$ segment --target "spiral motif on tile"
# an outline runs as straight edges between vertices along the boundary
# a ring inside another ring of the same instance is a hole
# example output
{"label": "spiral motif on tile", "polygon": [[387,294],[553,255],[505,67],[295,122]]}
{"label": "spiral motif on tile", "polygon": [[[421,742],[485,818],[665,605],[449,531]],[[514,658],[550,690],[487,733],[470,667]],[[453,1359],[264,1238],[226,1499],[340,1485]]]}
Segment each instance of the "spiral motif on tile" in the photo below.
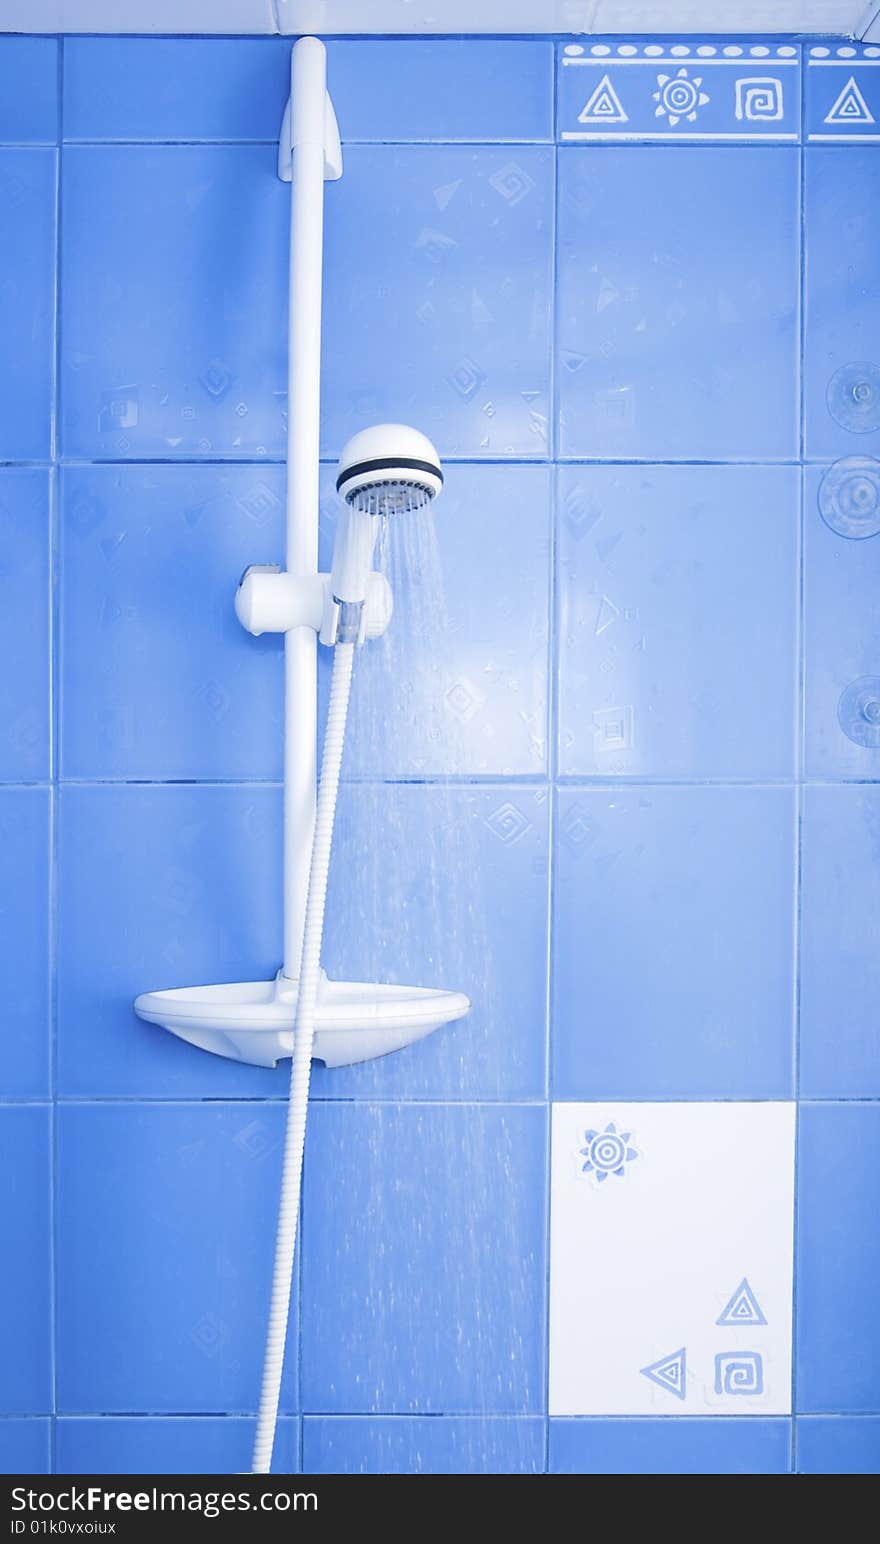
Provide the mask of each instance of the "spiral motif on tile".
{"label": "spiral motif on tile", "polygon": [[715,1356],[715,1394],[736,1395],[757,1395],[763,1393],[763,1361],[760,1353],[750,1351],[721,1353]]}

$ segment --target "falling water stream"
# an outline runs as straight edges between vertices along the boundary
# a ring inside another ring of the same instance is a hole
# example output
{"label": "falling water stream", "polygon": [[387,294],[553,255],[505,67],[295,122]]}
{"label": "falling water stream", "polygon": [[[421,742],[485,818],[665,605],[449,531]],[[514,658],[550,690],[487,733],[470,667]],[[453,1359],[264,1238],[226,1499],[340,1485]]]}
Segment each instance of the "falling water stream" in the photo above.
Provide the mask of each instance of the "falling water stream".
{"label": "falling water stream", "polygon": [[[457,1427],[450,1463],[459,1470],[541,1466],[533,1429],[523,1432],[523,1452],[516,1457],[520,1426],[506,1428],[502,1453],[493,1447],[499,1426],[482,1418],[541,1410],[543,1391],[525,1346],[539,1343],[533,1319],[543,1313],[543,1286],[523,1235],[542,1184],[525,1169],[502,1063],[504,1033],[487,920],[485,822],[498,805],[498,791],[470,782],[455,681],[448,666],[450,639],[464,623],[449,612],[434,513],[426,511],[384,525],[375,560],[392,584],[396,610],[386,634],[358,651],[330,885],[323,961],[330,977],[440,986],[467,992],[473,1004],[470,1016],[398,1054],[348,1070],[314,1069],[313,1133],[323,1115],[357,1159],[356,1195],[334,1211],[332,1177],[316,1174],[306,1151],[306,1204],[328,1204],[323,1227],[348,1233],[310,1259],[307,1222],[302,1265],[304,1311],[318,1330],[312,1340],[325,1354],[308,1377],[328,1379],[320,1407],[390,1414],[460,1414],[476,1418]],[[381,1462],[394,1466],[395,1429],[391,1420],[375,1429],[388,1450]],[[542,1154],[541,1111],[534,1107],[535,1152]],[[429,1469],[436,1461],[427,1451],[408,1466]],[[355,1100],[323,1112],[315,1107],[322,1100]]]}

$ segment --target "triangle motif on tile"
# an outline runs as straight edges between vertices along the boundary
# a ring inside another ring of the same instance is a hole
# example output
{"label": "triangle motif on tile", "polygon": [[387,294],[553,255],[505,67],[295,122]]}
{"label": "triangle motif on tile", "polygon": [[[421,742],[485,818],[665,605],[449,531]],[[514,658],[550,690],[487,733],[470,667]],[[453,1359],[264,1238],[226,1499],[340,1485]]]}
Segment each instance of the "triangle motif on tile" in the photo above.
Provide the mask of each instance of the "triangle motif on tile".
{"label": "triangle motif on tile", "polygon": [[580,123],[624,123],[628,121],[628,116],[608,75],[604,74],[577,118]]}
{"label": "triangle motif on tile", "polygon": [[720,1326],[753,1325],[764,1325],[768,1322],[749,1284],[748,1279],[744,1277],[730,1298],[716,1322]]}

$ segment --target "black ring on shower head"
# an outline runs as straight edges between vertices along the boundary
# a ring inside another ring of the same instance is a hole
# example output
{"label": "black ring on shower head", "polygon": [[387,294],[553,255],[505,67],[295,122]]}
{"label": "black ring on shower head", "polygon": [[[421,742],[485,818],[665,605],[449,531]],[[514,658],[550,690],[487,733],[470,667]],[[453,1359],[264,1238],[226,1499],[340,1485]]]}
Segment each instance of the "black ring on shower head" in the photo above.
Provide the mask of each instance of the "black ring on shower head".
{"label": "black ring on shower head", "polygon": [[396,456],[370,459],[343,468],[337,477],[336,488],[338,493],[349,480],[365,473],[396,469],[419,471],[426,473],[439,480],[442,486],[444,479],[442,469],[438,464],[414,458]]}

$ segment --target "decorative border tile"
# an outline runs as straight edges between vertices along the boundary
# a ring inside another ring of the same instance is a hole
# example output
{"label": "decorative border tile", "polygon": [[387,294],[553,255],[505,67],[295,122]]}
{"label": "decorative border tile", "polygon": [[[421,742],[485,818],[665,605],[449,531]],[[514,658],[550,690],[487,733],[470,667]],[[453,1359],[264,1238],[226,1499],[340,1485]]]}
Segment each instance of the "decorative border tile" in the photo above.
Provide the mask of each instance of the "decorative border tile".
{"label": "decorative border tile", "polygon": [[794,44],[659,39],[640,41],[561,44],[558,56],[558,137],[561,142],[698,141],[798,142],[800,137],[800,48]]}
{"label": "decorative border tile", "polygon": [[814,44],[805,49],[805,123],[807,143],[858,142],[875,142],[880,140],[880,45],[839,44]]}
{"label": "decorative border tile", "polygon": [[554,1103],[552,1121],[550,1329],[550,1415],[677,1416],[788,1414],[791,1407],[791,1345],[795,1104],[791,1102]]}

